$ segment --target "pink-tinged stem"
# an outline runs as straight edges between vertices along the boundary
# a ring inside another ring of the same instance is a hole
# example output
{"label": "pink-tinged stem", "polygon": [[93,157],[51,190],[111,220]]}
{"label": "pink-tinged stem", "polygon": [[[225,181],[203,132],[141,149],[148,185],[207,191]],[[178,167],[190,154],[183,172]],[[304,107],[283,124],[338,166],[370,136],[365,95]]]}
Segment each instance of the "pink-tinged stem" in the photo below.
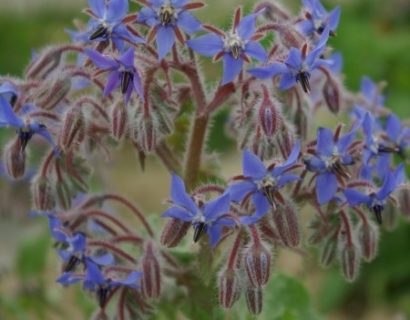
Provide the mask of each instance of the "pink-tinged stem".
{"label": "pink-tinged stem", "polygon": [[118,319],[121,320],[125,320],[125,297],[127,288],[122,288],[120,292],[120,294],[118,302],[118,310],[117,315],[118,313]]}
{"label": "pink-tinged stem", "polygon": [[131,234],[131,230],[115,217],[103,211],[97,210],[89,210],[91,211],[80,212],[80,218],[79,220],[70,227],[74,229],[78,226],[78,225],[84,221],[84,219],[80,219],[83,218],[101,218],[103,219],[111,222],[118,227],[123,231],[128,234]]}
{"label": "pink-tinged stem", "polygon": [[130,242],[132,243],[141,245],[143,242],[143,238],[133,235],[123,235],[121,236],[117,236],[113,238],[110,239],[110,242],[117,243],[126,242]]}
{"label": "pink-tinged stem", "polygon": [[345,230],[347,239],[347,243],[350,247],[353,243],[351,228],[346,212],[343,210],[341,210],[340,213],[342,219],[345,227]]}
{"label": "pink-tinged stem", "polygon": [[255,246],[255,247],[259,247],[261,244],[261,240],[259,232],[257,228],[254,224],[253,224],[249,226],[249,230],[251,231],[251,235],[253,242]]}
{"label": "pink-tinged stem", "polygon": [[137,264],[137,260],[120,248],[106,241],[100,240],[87,240],[87,245],[91,247],[99,247],[104,248],[110,251],[117,256],[125,259],[134,264]]}
{"label": "pink-tinged stem", "polygon": [[50,166],[52,161],[54,158],[54,152],[52,149],[48,155],[45,160],[42,166],[41,175],[41,177],[45,177],[47,176],[47,172]]}
{"label": "pink-tinged stem", "polygon": [[242,237],[242,233],[240,229],[235,239],[233,246],[229,255],[228,261],[227,268],[231,270],[234,270],[237,264],[238,254],[239,256],[239,251],[241,247]]}

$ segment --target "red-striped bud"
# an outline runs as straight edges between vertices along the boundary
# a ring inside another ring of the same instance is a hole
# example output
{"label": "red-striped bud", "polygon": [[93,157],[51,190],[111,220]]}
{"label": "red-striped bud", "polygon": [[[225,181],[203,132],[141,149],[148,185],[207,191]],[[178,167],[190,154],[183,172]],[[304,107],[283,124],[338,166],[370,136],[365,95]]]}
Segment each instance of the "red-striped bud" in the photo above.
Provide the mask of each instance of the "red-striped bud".
{"label": "red-striped bud", "polygon": [[379,228],[377,224],[372,221],[373,220],[368,219],[365,224],[362,222],[358,224],[357,229],[358,238],[362,251],[363,257],[366,261],[370,262],[376,257],[378,249],[379,239]]}
{"label": "red-striped bud", "polygon": [[333,237],[328,237],[325,241],[321,249],[320,256],[320,262],[323,267],[328,267],[332,264],[335,259],[337,255],[337,248],[338,246],[337,237],[331,236]]}
{"label": "red-striped bud", "polygon": [[31,79],[44,79],[53,71],[58,67],[61,61],[61,57],[62,55],[61,50],[54,48],[49,48],[41,52],[38,57],[29,66],[26,71],[26,78]]}
{"label": "red-striped bud", "polygon": [[111,117],[111,130],[113,137],[117,140],[121,140],[125,133],[127,129],[128,116],[127,111],[127,110],[123,104],[124,103],[118,103],[113,107]]}
{"label": "red-striped bud", "polygon": [[263,92],[262,96],[262,100],[260,105],[258,114],[259,116],[259,123],[264,133],[267,137],[271,137],[275,135],[281,127],[283,122],[282,117],[279,110],[280,110],[279,102],[274,98],[270,94],[266,86],[262,85]]}
{"label": "red-striped bud", "polygon": [[25,173],[26,161],[26,155],[25,150],[22,149],[21,141],[18,137],[12,141],[5,146],[4,153],[3,158],[4,156],[4,162],[7,174],[14,179],[18,179],[23,177]]}
{"label": "red-striped bud", "polygon": [[[339,233],[338,242],[339,259],[340,261],[343,274],[347,281],[352,282],[357,278],[359,272],[360,266],[360,260],[362,256],[361,251],[360,245],[357,243],[355,238],[353,238],[354,234],[348,235],[343,231]],[[347,239],[350,235],[351,239]]]}
{"label": "red-striped bud", "polygon": [[63,125],[59,139],[59,145],[63,151],[68,151],[72,147],[73,143],[77,141],[82,134],[85,128],[85,123],[84,116],[82,110],[78,107],[74,107],[67,112],[64,117]]}
{"label": "red-striped bud", "polygon": [[42,211],[49,211],[55,208],[55,196],[52,189],[49,179],[47,177],[39,175],[33,180],[32,187],[32,192],[35,210]]}
{"label": "red-striped bud", "polygon": [[167,223],[164,228],[161,235],[160,239],[160,243],[164,246],[170,248],[176,247],[187,233],[191,225],[191,223],[180,220],[179,219],[171,218]]}
{"label": "red-striped bud", "polygon": [[277,144],[278,142],[279,149],[284,159],[287,159],[291,152],[295,142],[295,135],[292,127],[289,123],[285,122],[280,131],[279,134]]}
{"label": "red-striped bud", "polygon": [[145,297],[150,298],[157,298],[160,296],[161,288],[161,280],[160,265],[154,251],[153,244],[152,240],[147,240],[145,247],[144,255],[141,262],[143,275],[141,279],[142,291]]}
{"label": "red-striped bud", "polygon": [[270,276],[271,260],[271,254],[267,248],[263,244],[259,243],[253,243],[250,247],[245,250],[244,255],[244,265],[248,278],[250,285],[254,287],[259,287],[265,285],[268,281]]}
{"label": "red-striped bud", "polygon": [[70,189],[67,183],[63,180],[56,182],[56,194],[57,202],[60,208],[67,210],[71,207],[71,201],[72,199]]}
{"label": "red-striped bud", "polygon": [[332,113],[336,114],[340,111],[342,100],[341,94],[342,90],[341,91],[341,86],[336,80],[331,77],[328,77],[323,87],[322,92],[325,101],[328,108]]}
{"label": "red-striped bud", "polygon": [[246,296],[246,300],[248,309],[251,314],[256,315],[260,314],[262,310],[263,306],[263,289],[260,287],[257,288],[249,286],[246,290],[245,294]]}
{"label": "red-striped bud", "polygon": [[241,290],[239,274],[234,270],[227,268],[219,274],[218,283],[218,288],[219,304],[224,308],[228,309],[232,307],[235,302],[239,299]]}
{"label": "red-striped bud", "polygon": [[410,189],[408,188],[406,188],[399,191],[399,195],[398,197],[401,210],[406,218],[406,219],[410,221]]}
{"label": "red-striped bud", "polygon": [[137,126],[135,129],[135,137],[136,141],[143,151],[147,153],[151,152],[154,149],[159,138],[158,125],[151,115],[145,115],[141,113],[137,118]]}
{"label": "red-striped bud", "polygon": [[51,85],[43,86],[37,94],[36,101],[36,105],[43,109],[50,110],[54,108],[61,102],[66,98],[71,89],[71,79],[67,76],[61,76],[56,79]]}
{"label": "red-striped bud", "polygon": [[300,241],[298,222],[296,213],[296,209],[292,203],[288,199],[286,205],[278,205],[276,210],[273,213],[273,219],[277,230],[279,234],[281,239],[285,245],[291,247],[295,247],[299,245]]}
{"label": "red-striped bud", "polygon": [[279,35],[279,38],[282,44],[289,49],[294,48],[301,48],[305,42],[305,39],[303,35],[294,28],[286,24],[287,25],[281,25],[277,26],[277,31]]}

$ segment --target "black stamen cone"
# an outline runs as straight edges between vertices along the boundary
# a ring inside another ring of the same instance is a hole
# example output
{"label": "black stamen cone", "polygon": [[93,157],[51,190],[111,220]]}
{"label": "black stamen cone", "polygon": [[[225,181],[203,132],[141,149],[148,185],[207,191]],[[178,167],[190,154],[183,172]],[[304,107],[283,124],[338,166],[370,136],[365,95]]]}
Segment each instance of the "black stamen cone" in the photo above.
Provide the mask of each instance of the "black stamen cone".
{"label": "black stamen cone", "polygon": [[69,260],[65,266],[64,267],[64,272],[68,272],[73,271],[80,261],[80,259],[76,256],[72,255]]}
{"label": "black stamen cone", "polygon": [[18,96],[16,94],[12,94],[11,98],[10,99],[10,105],[13,106],[14,106],[17,101]]}
{"label": "black stamen cone", "polygon": [[232,55],[234,59],[239,59],[239,58],[241,54],[241,47],[238,45],[236,44],[232,46],[231,51]]}
{"label": "black stamen cone", "polygon": [[25,149],[30,139],[32,138],[33,134],[31,131],[21,130],[19,132],[19,137],[21,144],[21,151],[25,151]]}
{"label": "black stamen cone", "polygon": [[205,231],[206,231],[206,224],[202,222],[200,223],[199,223],[193,228],[195,228],[194,232],[194,236],[193,238],[194,242],[197,242]]}
{"label": "black stamen cone", "polygon": [[122,94],[126,94],[127,91],[129,86],[132,81],[133,75],[131,72],[125,71],[127,72],[122,72],[121,77],[121,90]]}
{"label": "black stamen cone", "polygon": [[378,147],[378,151],[382,153],[395,153],[399,151],[399,148],[398,148],[394,146],[387,146],[381,145]]}
{"label": "black stamen cone", "polygon": [[101,37],[104,38],[108,35],[108,29],[102,24],[98,26],[94,33],[93,33],[89,36],[89,40],[94,40]]}
{"label": "black stamen cone", "polygon": [[376,205],[374,206],[373,207],[373,211],[376,217],[377,222],[381,225],[382,223],[382,212],[384,209],[385,208],[381,205]]}
{"label": "black stamen cone", "polygon": [[106,304],[107,298],[109,291],[109,287],[104,286],[100,286],[97,290],[97,296],[100,308],[104,308],[105,304]]}
{"label": "black stamen cone", "polygon": [[272,207],[275,207],[275,203],[274,200],[272,187],[268,186],[270,187],[265,187],[263,188],[263,192],[265,195],[268,201]]}
{"label": "black stamen cone", "polygon": [[300,83],[305,93],[309,93],[310,91],[310,82],[309,84],[310,73],[305,71],[304,71],[297,74],[296,79],[297,82],[301,82]]}

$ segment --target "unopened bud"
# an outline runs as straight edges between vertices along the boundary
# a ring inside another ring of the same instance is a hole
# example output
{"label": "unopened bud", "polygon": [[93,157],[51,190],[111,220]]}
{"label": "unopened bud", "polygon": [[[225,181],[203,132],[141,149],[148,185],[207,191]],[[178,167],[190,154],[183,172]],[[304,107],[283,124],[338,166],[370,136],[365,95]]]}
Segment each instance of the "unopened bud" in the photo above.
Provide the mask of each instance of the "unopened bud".
{"label": "unopened bud", "polygon": [[69,151],[73,144],[81,135],[84,130],[85,126],[85,122],[83,113],[81,109],[77,107],[73,107],[65,115],[63,125],[59,139],[59,145],[63,151]]}
{"label": "unopened bud", "polygon": [[262,129],[266,136],[271,137],[275,135],[282,126],[282,116],[279,111],[279,102],[271,96],[270,95],[267,88],[263,85],[263,96],[261,104],[259,108],[259,123]]}
{"label": "unopened bud", "polygon": [[68,185],[64,180],[61,180],[56,182],[56,194],[57,202],[60,208],[67,210],[71,207],[71,199],[72,201],[70,189]]}
{"label": "unopened bud", "polygon": [[338,244],[337,241],[337,237],[328,237],[325,241],[321,249],[320,258],[320,262],[323,267],[329,267],[335,259],[337,255],[337,248]]}
{"label": "unopened bud", "polygon": [[176,247],[187,233],[191,225],[191,223],[180,220],[179,219],[171,218],[167,223],[164,228],[161,235],[160,242],[163,246],[170,248]]}
{"label": "unopened bud", "polygon": [[271,254],[268,249],[261,244],[253,244],[248,248],[247,248],[244,254],[244,264],[250,285],[254,287],[259,287],[266,284],[269,280],[271,263]]}
{"label": "unopened bud", "polygon": [[25,173],[26,154],[24,149],[22,147],[21,143],[21,139],[17,138],[12,141],[5,146],[4,153],[4,162],[7,174],[14,179],[18,179],[23,177]]}
{"label": "unopened bud", "polygon": [[305,39],[301,33],[296,30],[297,29],[288,25],[280,25],[278,26],[277,27],[277,31],[279,35],[279,38],[281,42],[285,47],[289,49],[294,48],[301,48],[305,42]]}
{"label": "unopened bud", "polygon": [[288,199],[286,205],[278,205],[277,209],[273,213],[273,219],[277,230],[281,239],[285,245],[290,247],[294,247],[298,246],[300,241],[299,230],[296,212],[296,208]]}
{"label": "unopened bud", "polygon": [[246,300],[248,309],[251,314],[256,315],[260,314],[262,310],[263,306],[263,289],[260,287],[254,288],[256,287],[249,286],[246,290],[245,294],[246,296]]}
{"label": "unopened bud", "polygon": [[159,138],[158,125],[152,115],[152,114],[147,115],[141,112],[137,116],[136,123],[137,125],[135,129],[135,139],[136,141],[143,151],[147,153],[152,151],[155,147],[156,143]]}
{"label": "unopened bud", "polygon": [[264,9],[263,14],[264,17],[269,20],[274,21],[285,21],[289,19],[290,17],[289,13],[288,13],[277,3],[271,2],[265,1],[267,2],[262,2],[257,5],[254,10],[254,12],[258,12],[260,10]]}
{"label": "unopened bud", "polygon": [[42,52],[36,60],[30,64],[26,71],[26,78],[31,79],[42,79],[46,78],[49,74],[59,66],[61,59],[62,54],[60,49],[53,48],[48,48]]}
{"label": "unopened bud", "polygon": [[34,202],[34,206],[35,210],[42,211],[48,211],[52,210],[55,206],[55,197],[49,180],[47,177],[39,175],[33,180],[32,187],[32,193]]}
{"label": "unopened bud", "polygon": [[51,86],[46,86],[42,88],[36,100],[36,105],[43,109],[50,110],[56,107],[59,103],[65,99],[70,91],[71,87],[71,79],[67,76],[60,76],[55,80]]}
{"label": "unopened bud", "polygon": [[218,289],[219,303],[223,308],[230,309],[237,300],[239,299],[241,290],[240,284],[240,280],[239,276],[236,271],[228,268],[224,270],[219,274],[218,283]]}
{"label": "unopened bud", "polygon": [[145,250],[144,255],[141,262],[143,275],[141,279],[142,287],[142,291],[145,297],[150,298],[157,298],[160,296],[161,286],[161,281],[160,266],[157,258],[155,255],[152,241],[148,240],[145,246]]}
{"label": "unopened bud", "polygon": [[361,246],[363,256],[366,261],[370,262],[376,257],[378,249],[379,239],[379,228],[370,218],[364,223],[362,222],[358,224],[357,229],[358,239]]}
{"label": "unopened bud", "polygon": [[399,213],[396,207],[390,202],[388,202],[385,207],[383,211],[383,224],[386,228],[387,230],[391,231],[395,229],[397,225],[399,216]]}
{"label": "unopened bud", "polygon": [[332,113],[337,114],[340,110],[342,98],[341,100],[341,87],[339,83],[337,81],[330,77],[328,77],[323,87],[322,93],[327,106]]}
{"label": "unopened bud", "polygon": [[305,108],[300,108],[302,109],[297,110],[294,115],[294,122],[296,129],[297,134],[303,139],[307,139],[308,127],[309,123]]}
{"label": "unopened bud", "polygon": [[111,117],[111,129],[113,137],[117,140],[121,140],[125,133],[127,128],[127,124],[128,118],[127,110],[123,104],[124,103],[118,103],[113,107]]}
{"label": "unopened bud", "polygon": [[406,218],[406,219],[410,221],[410,188],[406,188],[401,190],[400,189],[398,197],[400,206],[402,212]]}
{"label": "unopened bud", "polygon": [[295,142],[295,134],[294,134],[292,126],[287,122],[285,122],[280,131],[278,137],[278,141],[277,141],[280,151],[282,155],[285,160],[290,155]]}
{"label": "unopened bud", "polygon": [[343,231],[339,233],[338,242],[339,259],[340,261],[343,274],[347,281],[352,282],[357,278],[360,269],[361,249],[355,238],[353,238],[354,234],[350,235],[351,239],[348,239],[348,235]]}

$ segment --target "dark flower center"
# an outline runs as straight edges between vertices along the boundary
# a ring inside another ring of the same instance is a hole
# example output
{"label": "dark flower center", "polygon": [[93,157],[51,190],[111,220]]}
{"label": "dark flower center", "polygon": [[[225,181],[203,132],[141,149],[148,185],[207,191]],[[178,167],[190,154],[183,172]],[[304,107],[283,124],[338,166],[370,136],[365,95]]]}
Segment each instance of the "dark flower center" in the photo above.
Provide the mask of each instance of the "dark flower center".
{"label": "dark flower center", "polygon": [[300,83],[305,93],[309,93],[310,91],[310,82],[309,84],[310,73],[306,71],[300,71],[296,76],[296,81]]}
{"label": "dark flower center", "polygon": [[97,290],[97,296],[99,304],[99,305],[102,309],[104,307],[107,300],[107,297],[110,290],[110,287],[105,285],[101,286],[99,286]]}
{"label": "dark flower center", "polygon": [[372,209],[376,217],[377,222],[380,224],[382,224],[382,211],[384,210],[384,206],[380,204],[377,204],[373,206]]}
{"label": "dark flower center", "polygon": [[194,232],[194,236],[193,238],[194,242],[197,242],[200,238],[205,231],[206,233],[206,228],[207,228],[205,223],[203,222],[199,222],[193,227],[195,228]]}
{"label": "dark flower center", "polygon": [[244,43],[237,33],[235,32],[229,32],[224,40],[224,46],[225,50],[231,53],[234,59],[239,59],[241,56],[244,47]]}
{"label": "dark flower center", "polygon": [[175,8],[169,5],[163,5],[165,6],[161,6],[159,13],[159,17],[162,25],[167,25],[175,22]]}
{"label": "dark flower center", "polygon": [[101,25],[98,25],[95,31],[89,36],[89,40],[94,40],[98,38],[102,38],[105,39],[108,37],[109,33],[108,27],[104,24],[99,24]]}
{"label": "dark flower center", "polygon": [[126,94],[127,91],[130,84],[132,83],[133,79],[133,73],[130,71],[125,71],[121,73],[121,90],[122,94]]}
{"label": "dark flower center", "polygon": [[21,144],[21,150],[24,151],[29,141],[32,137],[33,135],[33,131],[27,128],[23,128],[19,130],[18,133]]}
{"label": "dark flower center", "polygon": [[76,267],[81,261],[81,260],[78,256],[74,255],[72,255],[67,263],[64,267],[64,272],[69,272],[73,271]]}

